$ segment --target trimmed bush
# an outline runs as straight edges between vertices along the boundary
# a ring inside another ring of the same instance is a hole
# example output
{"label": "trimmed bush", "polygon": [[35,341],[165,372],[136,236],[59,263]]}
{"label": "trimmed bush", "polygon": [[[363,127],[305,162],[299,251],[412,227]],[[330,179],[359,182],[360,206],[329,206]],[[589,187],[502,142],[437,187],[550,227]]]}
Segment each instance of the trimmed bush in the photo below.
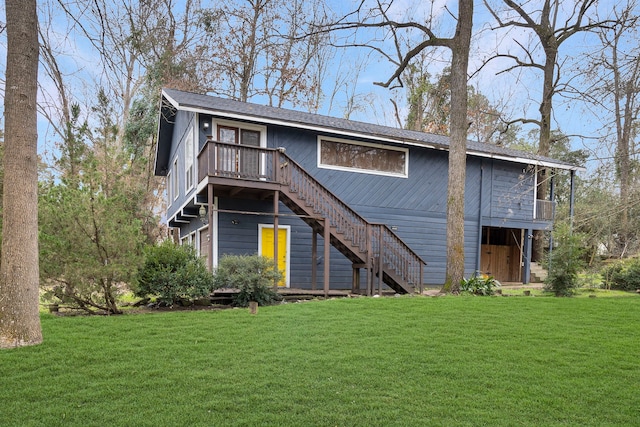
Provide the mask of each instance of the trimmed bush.
{"label": "trimmed bush", "polygon": [[138,270],[137,279],[137,285],[133,291],[138,297],[156,296],[159,302],[172,305],[184,300],[190,301],[207,296],[214,290],[213,276],[207,269],[202,258],[198,256],[194,248],[189,245],[177,245],[167,240],[158,245],[145,248],[144,265]]}
{"label": "trimmed bush", "polygon": [[214,280],[216,288],[229,288],[238,289],[239,293],[234,298],[234,305],[245,307],[248,306],[250,301],[255,301],[260,305],[268,305],[274,303],[280,299],[278,294],[273,289],[274,282],[282,280],[283,276],[278,270],[274,269],[273,260],[259,255],[245,255],[241,256],[233,255],[226,255],[221,258],[215,274]]}
{"label": "trimmed bush", "polygon": [[614,262],[602,270],[602,276],[605,288],[626,291],[634,291],[640,289],[640,259],[636,258]]}

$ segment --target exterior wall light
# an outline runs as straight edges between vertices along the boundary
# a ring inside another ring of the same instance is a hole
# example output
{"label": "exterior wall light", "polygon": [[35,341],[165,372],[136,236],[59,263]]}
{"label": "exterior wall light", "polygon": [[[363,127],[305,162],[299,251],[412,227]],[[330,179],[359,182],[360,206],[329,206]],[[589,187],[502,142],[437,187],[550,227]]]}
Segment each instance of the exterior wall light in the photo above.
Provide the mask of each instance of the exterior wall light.
{"label": "exterior wall light", "polygon": [[198,212],[199,218],[203,224],[207,224],[208,222],[207,214],[207,210],[205,206],[203,205],[201,205]]}

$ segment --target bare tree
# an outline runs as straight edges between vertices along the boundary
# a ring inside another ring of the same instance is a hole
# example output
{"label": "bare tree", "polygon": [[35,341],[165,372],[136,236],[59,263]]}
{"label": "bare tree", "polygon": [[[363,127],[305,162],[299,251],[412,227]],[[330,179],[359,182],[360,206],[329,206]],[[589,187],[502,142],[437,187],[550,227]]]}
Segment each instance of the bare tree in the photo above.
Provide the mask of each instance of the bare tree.
{"label": "bare tree", "polygon": [[[455,293],[459,292],[460,283],[464,276],[464,193],[466,172],[467,120],[467,98],[468,66],[473,20],[473,0],[458,0],[457,16],[447,10],[456,22],[454,35],[450,37],[439,37],[432,28],[433,21],[431,17],[424,22],[418,22],[415,15],[398,21],[392,16],[394,4],[393,0],[387,3],[377,2],[375,7],[367,9],[362,1],[358,9],[345,16],[338,22],[322,27],[319,31],[332,31],[366,29],[371,30],[379,30],[384,33],[380,40],[390,40],[391,45],[377,43],[375,39],[359,43],[348,43],[344,47],[365,47],[371,49],[386,58],[395,66],[395,70],[386,81],[377,83],[384,87],[391,87],[395,84],[403,85],[402,76],[411,63],[423,50],[431,48],[446,48],[451,54],[451,87],[450,134],[447,204],[447,259],[446,276],[443,291]],[[408,34],[412,36],[413,42],[407,43]]]}
{"label": "bare tree", "polygon": [[2,249],[0,271],[0,348],[11,348],[38,344],[43,341],[39,316],[38,218],[38,199],[37,112],[36,107],[38,60],[38,24],[35,0],[6,0],[7,61],[5,93],[5,142],[3,163],[4,173]]}
{"label": "bare tree", "polygon": [[[531,30],[537,42],[527,46],[522,41],[514,40],[523,52],[521,56],[510,53],[499,53],[493,58],[507,58],[515,63],[502,72],[507,72],[519,68],[538,70],[542,73],[542,95],[539,105],[540,119],[522,118],[512,121],[526,124],[534,124],[539,127],[538,155],[549,156],[552,141],[551,127],[553,104],[553,96],[564,89],[563,72],[559,58],[559,48],[577,33],[594,30],[605,25],[607,21],[595,21],[589,17],[588,13],[596,3],[596,0],[580,0],[567,5],[561,0],[544,0],[541,6],[537,3],[526,4],[532,7],[532,11],[527,11],[524,6],[517,3],[513,0],[503,0],[508,10],[501,13],[489,4],[487,0],[482,0],[497,22],[499,28],[517,27]],[[546,199],[548,194],[547,184],[538,186],[537,193],[538,199]],[[539,183],[547,183],[548,174],[544,167],[539,174]],[[536,59],[536,51],[538,46],[543,55],[540,63]]]}
{"label": "bare tree", "polygon": [[636,36],[640,19],[635,13],[637,6],[636,1],[632,1],[621,10],[614,9],[612,28],[599,31],[602,49],[588,56],[589,67],[585,67],[584,75],[590,84],[587,90],[580,93],[601,112],[605,112],[605,141],[613,141],[614,161],[616,178],[619,183],[619,203],[616,207],[619,211],[617,224],[619,228],[614,233],[617,237],[616,255],[623,256],[629,251],[634,240],[631,228],[630,207],[634,202],[632,198],[636,155],[637,119],[640,114],[640,50],[637,44]]}
{"label": "bare tree", "polygon": [[245,101],[255,97],[266,97],[270,106],[283,106],[286,102],[295,105],[306,105],[309,97],[317,99],[321,84],[318,80],[317,60],[323,57],[322,51],[327,48],[322,36],[300,38],[299,34],[308,33],[306,28],[318,12],[318,1],[252,0],[223,0],[210,9],[203,9],[200,13],[200,23],[207,37],[204,45],[209,53],[208,60],[199,64],[198,68],[204,78],[208,91],[234,99]]}
{"label": "bare tree", "polygon": [[[553,108],[553,97],[564,90],[566,86],[566,76],[563,72],[559,58],[559,48],[577,33],[589,31],[605,26],[606,22],[594,21],[588,14],[595,4],[597,0],[580,0],[568,3],[561,0],[544,0],[541,6],[534,2],[521,5],[512,0],[502,0],[507,9],[501,13],[491,6],[487,0],[482,0],[497,22],[500,29],[512,27],[530,30],[533,34],[535,42],[527,45],[520,41],[514,40],[523,52],[520,56],[512,53],[499,53],[493,58],[505,58],[513,61],[513,65],[503,71],[507,72],[520,68],[537,70],[542,73],[542,96],[539,102],[539,119],[523,118],[516,119],[510,123],[534,124],[539,128],[538,155],[549,156],[553,142],[551,125]],[[537,200],[547,200],[549,192],[550,171],[541,166],[538,170]],[[534,234],[533,259],[537,260],[541,258],[543,250],[543,232],[537,230]],[[540,50],[543,58],[537,62],[535,53]],[[524,6],[530,6],[531,10],[526,10]]]}

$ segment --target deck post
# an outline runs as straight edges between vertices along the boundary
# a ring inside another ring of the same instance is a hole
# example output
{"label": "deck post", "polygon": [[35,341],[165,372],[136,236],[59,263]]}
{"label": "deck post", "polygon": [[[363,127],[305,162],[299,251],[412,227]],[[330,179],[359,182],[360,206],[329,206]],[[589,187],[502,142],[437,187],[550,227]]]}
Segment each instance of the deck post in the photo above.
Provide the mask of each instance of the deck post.
{"label": "deck post", "polygon": [[382,296],[382,288],[384,263],[383,250],[383,236],[382,227],[380,227],[379,238],[379,250],[378,273],[378,295]]}
{"label": "deck post", "polygon": [[366,235],[367,257],[367,263],[366,267],[367,271],[367,288],[366,292],[367,296],[372,296],[373,292],[373,270],[374,266],[372,250],[372,231],[371,224],[366,224]]}
{"label": "deck post", "polygon": [[353,266],[352,277],[352,293],[355,294],[359,291],[360,281],[360,267],[355,265]]}
{"label": "deck post", "polygon": [[[274,267],[275,271],[278,271],[278,256],[279,224],[279,192],[277,189],[274,193],[274,206],[273,204],[274,214],[273,232],[274,238]],[[278,287],[278,280],[274,278],[274,291],[277,291]]]}
{"label": "deck post", "polygon": [[330,224],[329,219],[325,217],[324,220],[324,294],[325,298],[328,298],[329,291],[330,267],[330,246],[331,248],[330,239]]}
{"label": "deck post", "polygon": [[207,184],[208,198],[207,202],[208,226],[209,241],[207,247],[208,245],[208,263],[209,271],[212,272],[214,271],[214,234],[213,236],[214,228],[213,220],[214,218],[214,214],[213,210],[214,206],[214,193],[213,184]]}
{"label": "deck post", "polygon": [[316,231],[312,229],[312,256],[311,263],[312,261],[311,270],[311,289],[316,291],[317,279],[317,235]]}

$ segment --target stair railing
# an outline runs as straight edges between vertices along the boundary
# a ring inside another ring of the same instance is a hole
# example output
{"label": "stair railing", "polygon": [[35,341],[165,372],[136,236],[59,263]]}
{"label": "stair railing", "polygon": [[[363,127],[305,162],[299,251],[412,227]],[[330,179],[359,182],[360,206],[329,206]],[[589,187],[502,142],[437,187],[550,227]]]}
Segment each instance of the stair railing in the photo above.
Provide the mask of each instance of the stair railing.
{"label": "stair railing", "polygon": [[[328,219],[330,225],[336,232],[341,234],[357,248],[366,264],[373,259],[382,259],[383,268],[412,286],[423,286],[423,266],[427,264],[386,225],[370,223],[325,187],[290,157],[285,152],[284,148],[274,149],[248,146],[209,140],[198,154],[199,181],[208,176],[216,176],[273,182],[285,186],[301,200],[314,210],[314,214]],[[366,257],[370,249],[371,255]]]}

